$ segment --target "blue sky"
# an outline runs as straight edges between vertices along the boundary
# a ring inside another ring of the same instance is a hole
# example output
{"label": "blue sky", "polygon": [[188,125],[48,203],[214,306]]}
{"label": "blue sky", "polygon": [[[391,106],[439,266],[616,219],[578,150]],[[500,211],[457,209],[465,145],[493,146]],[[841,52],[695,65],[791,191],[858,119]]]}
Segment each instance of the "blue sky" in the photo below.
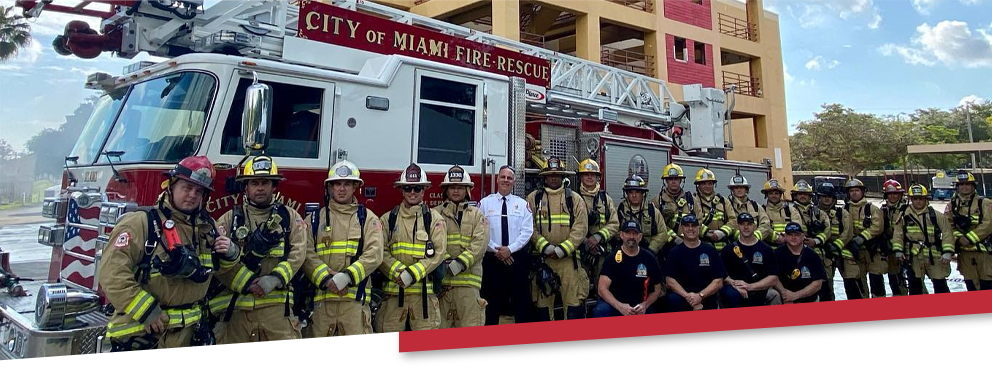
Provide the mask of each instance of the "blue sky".
{"label": "blue sky", "polygon": [[[786,75],[787,111],[790,128],[803,120],[811,119],[822,103],[840,103],[860,111],[881,114],[909,113],[918,108],[935,107],[945,109],[957,106],[965,99],[992,99],[992,0],[765,0],[765,8],[779,14]],[[0,65],[0,136],[20,151],[30,137],[42,129],[58,127],[85,97],[96,92],[82,88],[86,75],[97,70],[119,75],[125,66],[149,57],[141,55],[131,60],[115,58],[106,53],[95,59],[89,60],[59,56],[51,48],[51,40],[75,17],[48,12],[31,24],[37,41],[10,62]],[[13,0],[0,0],[0,5],[11,5]],[[98,28],[96,20],[90,19],[91,26]]]}

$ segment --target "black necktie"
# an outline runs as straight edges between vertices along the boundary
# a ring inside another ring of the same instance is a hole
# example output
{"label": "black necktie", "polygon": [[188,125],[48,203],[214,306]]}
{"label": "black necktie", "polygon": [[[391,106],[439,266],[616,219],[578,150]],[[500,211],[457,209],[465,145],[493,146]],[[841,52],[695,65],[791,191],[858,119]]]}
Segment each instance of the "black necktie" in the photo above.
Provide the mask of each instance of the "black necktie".
{"label": "black necktie", "polygon": [[501,246],[509,246],[509,233],[507,201],[505,196],[501,198],[503,202],[502,206],[501,227],[502,231],[501,240]]}

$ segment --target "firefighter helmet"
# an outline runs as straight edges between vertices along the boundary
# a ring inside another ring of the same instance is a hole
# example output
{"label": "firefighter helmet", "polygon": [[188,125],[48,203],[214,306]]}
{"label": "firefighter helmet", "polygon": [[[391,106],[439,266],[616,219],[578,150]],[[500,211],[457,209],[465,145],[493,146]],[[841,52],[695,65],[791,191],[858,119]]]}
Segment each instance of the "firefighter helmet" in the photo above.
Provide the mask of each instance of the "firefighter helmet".
{"label": "firefighter helmet", "polygon": [[254,179],[266,179],[276,181],[280,181],[286,179],[281,175],[279,174],[278,167],[271,157],[263,155],[261,155],[250,158],[244,165],[241,172],[235,178],[236,181],[246,181]]}
{"label": "firefighter helmet", "polygon": [[626,191],[633,190],[644,191],[648,191],[647,185],[645,181],[639,176],[635,175],[632,175],[626,179],[623,186],[622,190],[626,192]]}
{"label": "firefighter helmet", "polygon": [[889,179],[883,183],[883,191],[885,194],[894,193],[906,193],[902,186],[899,182],[893,179]]}
{"label": "firefighter helmet", "polygon": [[458,185],[466,186],[469,188],[473,188],[474,184],[471,180],[470,176],[462,167],[455,165],[449,169],[444,178],[442,184],[441,182],[441,187],[445,187],[449,186]]}
{"label": "firefighter helmet", "polygon": [[182,179],[203,187],[209,191],[213,191],[212,182],[215,175],[215,170],[212,164],[208,158],[204,156],[190,156],[182,160],[172,169],[165,173],[171,180],[178,179]]}
{"label": "firefighter helmet", "polygon": [[966,183],[970,183],[974,185],[976,182],[976,178],[972,173],[965,170],[959,170],[959,171],[955,178],[954,185],[956,186],[960,184]]}
{"label": "firefighter helmet", "polygon": [[598,163],[590,158],[582,161],[579,165],[579,169],[577,172],[577,174],[589,173],[598,175],[601,174],[601,169]]}
{"label": "firefighter helmet", "polygon": [[762,194],[766,194],[772,191],[777,191],[784,194],[784,190],[780,184],[777,179],[769,179],[764,185],[762,191],[761,189]]}
{"label": "firefighter helmet", "polygon": [[908,190],[908,194],[910,198],[919,197],[928,197],[928,192],[925,186],[919,184],[915,184],[910,186]]}
{"label": "firefighter helmet", "polygon": [[552,157],[547,160],[547,165],[539,174],[540,176],[557,175],[563,176],[574,175],[575,172],[567,171],[565,164],[557,157]]}
{"label": "firefighter helmet", "polygon": [[714,173],[708,169],[704,168],[697,171],[694,183],[698,184],[702,182],[712,182],[716,183],[717,181]]}
{"label": "firefighter helmet", "polygon": [[740,187],[751,188],[746,178],[738,172],[731,180],[729,184],[727,185],[728,189],[732,189],[735,187]]}
{"label": "firefighter helmet", "polygon": [[678,165],[673,163],[669,163],[671,164],[666,165],[663,170],[662,179],[675,178],[679,178],[683,179],[685,178],[683,169]]}
{"label": "firefighter helmet", "polygon": [[826,196],[836,198],[836,194],[837,190],[834,184],[827,182],[820,184],[817,188],[817,194],[821,196]]}
{"label": "firefighter helmet", "polygon": [[845,190],[848,191],[853,188],[860,188],[863,192],[866,188],[862,181],[855,178],[851,178],[845,185]]}
{"label": "firefighter helmet", "polygon": [[795,183],[792,192],[794,194],[810,194],[814,193],[814,189],[809,183],[804,180],[800,180]]}
{"label": "firefighter helmet", "polygon": [[431,183],[427,178],[426,172],[421,167],[415,163],[411,163],[400,175],[399,180],[394,183],[394,187],[399,188],[408,185],[417,185],[426,187],[430,187]]}
{"label": "firefighter helmet", "polygon": [[325,185],[335,181],[354,181],[358,182],[358,186],[362,186],[365,182],[359,177],[361,176],[360,171],[354,163],[346,160],[342,160],[333,165],[328,172],[328,177],[325,181]]}

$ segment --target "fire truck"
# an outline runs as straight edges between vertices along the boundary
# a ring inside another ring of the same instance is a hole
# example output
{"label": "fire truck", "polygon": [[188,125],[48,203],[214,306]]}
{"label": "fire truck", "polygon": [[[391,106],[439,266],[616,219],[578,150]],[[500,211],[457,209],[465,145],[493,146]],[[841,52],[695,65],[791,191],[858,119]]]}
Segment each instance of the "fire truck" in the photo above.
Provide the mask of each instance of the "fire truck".
{"label": "fire truck", "polygon": [[[287,180],[280,182],[277,200],[303,214],[321,204],[328,167],[345,158],[359,165],[365,184],[355,195],[371,210],[382,215],[402,200],[392,184],[412,161],[421,165],[436,184],[452,164],[462,165],[477,185],[471,195],[474,200],[495,191],[495,172],[505,164],[524,171],[514,189],[521,197],[537,185],[537,173],[548,158],[557,156],[574,169],[580,160],[594,157],[603,167],[603,187],[616,199],[622,199],[621,182],[632,173],[647,180],[652,195],[661,192],[660,169],[670,162],[681,164],[690,178],[701,167],[713,170],[724,185],[738,170],[754,184],[752,197],[759,198],[760,184],[771,177],[769,164],[724,160],[733,143],[727,140],[734,93],[695,85],[683,86],[683,101],[677,101],[664,81],[373,3],[361,1],[224,1],[206,8],[201,0],[85,1],[76,6],[61,6],[50,1],[17,1],[28,18],[52,11],[102,18],[100,31],[81,21],[70,22],[53,44],[57,53],[91,59],[106,51],[129,60],[143,52],[165,61],[136,63],[117,76],[99,72],[88,76],[84,86],[103,92],[79,138],[67,156],[60,192],[43,203],[43,214],[55,222],[39,229],[38,242],[52,247],[48,281],[19,287],[35,297],[0,296],[0,357],[19,358],[101,352],[109,311],[95,276],[110,233],[121,214],[152,204],[162,189],[163,172],[188,155],[206,155],[215,165],[219,177],[205,208],[216,218],[243,200],[231,180],[248,153],[261,151],[275,158]],[[440,189],[433,187],[424,198],[431,206],[442,202]]]}

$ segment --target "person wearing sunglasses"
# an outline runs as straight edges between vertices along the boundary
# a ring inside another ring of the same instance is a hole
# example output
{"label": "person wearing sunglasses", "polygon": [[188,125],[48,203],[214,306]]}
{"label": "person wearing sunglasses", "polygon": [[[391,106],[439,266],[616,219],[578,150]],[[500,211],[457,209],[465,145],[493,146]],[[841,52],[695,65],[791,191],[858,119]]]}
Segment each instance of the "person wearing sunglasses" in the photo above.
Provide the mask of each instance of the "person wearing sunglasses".
{"label": "person wearing sunglasses", "polygon": [[[540,172],[544,185],[528,195],[527,200],[530,208],[535,210],[534,225],[535,231],[531,238],[533,248],[531,253],[539,258],[543,258],[547,264],[560,278],[560,294],[565,313],[565,319],[580,319],[585,317],[584,300],[588,297],[590,286],[588,274],[581,264],[578,247],[586,240],[588,225],[588,216],[585,203],[581,196],[563,185],[564,176],[574,175],[574,172],[567,171],[561,159],[553,157],[547,161],[547,166]],[[546,295],[542,293],[536,294],[537,317],[540,321],[550,321],[553,317],[556,294]],[[539,290],[535,282],[534,291]]]}
{"label": "person wearing sunglasses", "polygon": [[379,270],[387,277],[385,287],[386,298],[377,314],[375,325],[379,332],[392,332],[405,331],[408,326],[412,330],[440,329],[440,313],[438,295],[445,270],[442,266],[447,246],[447,237],[444,218],[437,210],[430,210],[423,200],[425,191],[431,184],[422,168],[415,163],[408,166],[393,185],[402,191],[403,201],[380,219],[384,227],[385,250]]}

